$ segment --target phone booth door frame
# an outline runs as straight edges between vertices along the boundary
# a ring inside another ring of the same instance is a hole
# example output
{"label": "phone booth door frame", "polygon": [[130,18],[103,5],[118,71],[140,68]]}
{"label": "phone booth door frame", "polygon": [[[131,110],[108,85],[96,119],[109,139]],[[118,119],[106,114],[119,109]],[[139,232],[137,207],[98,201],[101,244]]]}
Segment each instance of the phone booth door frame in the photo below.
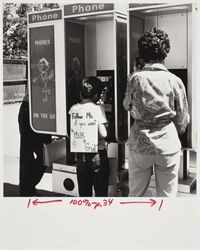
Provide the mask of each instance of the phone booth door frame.
{"label": "phone booth door frame", "polygon": [[197,99],[196,95],[197,77],[196,79],[197,63],[197,52],[196,54],[197,46],[197,41],[196,37],[197,37],[195,32],[193,32],[197,27],[197,22],[198,16],[197,5],[192,3],[188,4],[187,3],[173,4],[164,4],[166,3],[160,4],[153,4],[155,5],[147,4],[143,6],[141,4],[137,4],[133,8],[131,3],[129,7],[128,22],[128,36],[127,40],[128,48],[127,62],[128,68],[128,73],[131,73],[131,57],[130,53],[131,27],[130,17],[132,12],[142,11],[146,11],[153,12],[157,9],[168,9],[170,12],[170,8],[184,9],[187,9],[187,16],[188,14],[187,21],[187,40],[186,44],[187,44],[186,50],[187,66],[186,64],[187,70],[187,79],[188,85],[186,90],[187,92],[189,107],[189,111],[191,118],[190,124],[188,125],[187,142],[188,145],[183,149],[196,150],[197,146],[197,126],[196,103]]}
{"label": "phone booth door frame", "polygon": [[[129,5],[128,22],[128,35],[127,39],[128,49],[127,61],[128,69],[128,73],[131,73],[131,62],[130,47],[131,31],[131,27],[130,16],[133,11],[147,11],[152,12],[158,9],[167,9],[174,8],[187,9],[187,42],[187,72],[188,70],[187,76],[187,80],[188,84],[186,89],[188,98],[189,107],[189,111],[191,118],[189,126],[188,125],[189,132],[187,135],[187,141],[189,141],[189,145],[183,148],[183,164],[182,168],[179,172],[181,179],[186,180],[188,179],[188,167],[190,163],[190,156],[192,152],[196,155],[197,145],[197,99],[198,101],[197,92],[197,82],[199,74],[197,69],[198,61],[198,38],[200,34],[198,27],[198,16],[200,11],[196,3],[164,4],[166,3],[160,4],[159,3],[154,5],[148,4],[137,4],[133,7],[134,3]],[[193,179],[191,186],[196,182]],[[196,163],[196,156],[194,160]]]}
{"label": "phone booth door frame", "polygon": [[[121,13],[115,10],[115,8],[114,4],[104,4],[105,8],[105,10],[101,9],[100,11],[95,11],[79,13],[72,13],[73,7],[75,5],[71,4],[73,5],[65,5],[64,8],[64,20],[71,20],[79,18],[89,18],[92,16],[98,16],[96,17],[104,16],[108,17],[109,15],[112,16],[113,20],[113,24],[114,35],[113,39],[114,57],[114,63],[113,67],[114,71],[114,104],[115,108],[114,112],[115,120],[115,140],[114,142],[120,143],[124,143],[126,140],[128,136],[128,111],[127,113],[123,107],[123,99],[121,96],[120,100],[121,110],[124,114],[123,113],[124,119],[122,121],[127,120],[125,127],[121,128],[119,127],[119,123],[120,121],[118,105],[119,105],[118,100],[120,94],[121,94],[119,90],[118,92],[119,85],[118,81],[120,73],[118,73],[117,66],[117,59],[118,55],[117,46],[117,24],[120,20],[127,25],[127,16],[123,13]],[[125,95],[126,81],[127,79],[125,79],[123,90]],[[84,4],[85,8],[91,6],[93,5],[91,4]],[[127,55],[127,50],[126,48],[125,59]],[[127,46],[127,42],[125,40],[125,47]],[[125,131],[126,132],[121,134],[120,135],[121,131]],[[127,40],[127,35],[123,37]],[[125,65],[127,62],[127,60],[125,60]],[[127,64],[126,66],[126,73],[127,71]],[[127,31],[127,27],[125,30]]]}

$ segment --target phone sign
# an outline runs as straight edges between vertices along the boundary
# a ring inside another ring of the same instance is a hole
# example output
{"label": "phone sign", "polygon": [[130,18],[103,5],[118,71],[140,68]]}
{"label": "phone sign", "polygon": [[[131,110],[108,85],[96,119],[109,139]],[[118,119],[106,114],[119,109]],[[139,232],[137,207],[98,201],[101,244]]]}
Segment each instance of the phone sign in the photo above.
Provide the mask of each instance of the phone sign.
{"label": "phone sign", "polygon": [[55,58],[54,35],[54,25],[51,26],[30,28],[30,76],[31,98],[31,119],[33,128],[38,131],[47,131],[56,132],[56,110],[55,87]]}
{"label": "phone sign", "polygon": [[64,8],[64,14],[65,16],[72,15],[83,14],[96,12],[109,11],[114,9],[114,4],[108,3],[109,4],[99,3],[93,3],[95,4],[87,3],[76,3],[78,4],[65,5]]}
{"label": "phone sign", "polygon": [[41,12],[30,14],[29,15],[29,23],[35,23],[42,22],[53,21],[62,19],[62,11],[60,10],[56,10],[54,11]]}

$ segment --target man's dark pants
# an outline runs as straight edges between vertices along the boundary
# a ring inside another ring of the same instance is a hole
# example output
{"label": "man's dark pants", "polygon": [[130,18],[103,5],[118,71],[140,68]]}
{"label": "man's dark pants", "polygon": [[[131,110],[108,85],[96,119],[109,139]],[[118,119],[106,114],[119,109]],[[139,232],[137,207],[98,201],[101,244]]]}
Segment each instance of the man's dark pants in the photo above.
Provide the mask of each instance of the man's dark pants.
{"label": "man's dark pants", "polygon": [[31,129],[29,119],[29,106],[28,102],[23,101],[21,105],[18,117],[19,126],[20,134],[20,165],[19,182],[20,196],[31,196],[35,195],[36,189],[35,191],[35,186],[39,183],[45,171],[45,167],[43,165],[43,142],[50,140],[50,136],[43,135],[36,133]]}

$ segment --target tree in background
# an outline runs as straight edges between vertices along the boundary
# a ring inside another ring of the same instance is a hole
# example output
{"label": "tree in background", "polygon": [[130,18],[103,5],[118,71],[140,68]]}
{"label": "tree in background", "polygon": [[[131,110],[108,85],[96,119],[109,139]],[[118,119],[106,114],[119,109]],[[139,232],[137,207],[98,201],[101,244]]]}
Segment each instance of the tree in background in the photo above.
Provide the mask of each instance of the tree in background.
{"label": "tree in background", "polygon": [[36,11],[51,9],[59,8],[59,5],[54,3],[34,4],[25,4],[9,3],[5,3],[3,6],[3,54],[4,58],[20,58],[27,57],[27,14],[31,12]]}

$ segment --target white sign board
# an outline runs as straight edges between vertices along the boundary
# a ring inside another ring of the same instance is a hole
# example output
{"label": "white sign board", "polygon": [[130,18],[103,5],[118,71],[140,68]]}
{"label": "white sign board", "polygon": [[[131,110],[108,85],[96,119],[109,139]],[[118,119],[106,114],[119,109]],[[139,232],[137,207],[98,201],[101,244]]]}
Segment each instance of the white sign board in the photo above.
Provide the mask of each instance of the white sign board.
{"label": "white sign board", "polygon": [[70,146],[71,152],[78,152],[93,153],[98,151],[98,126],[97,122],[91,113],[91,112],[80,111],[78,112],[72,112],[71,115],[71,127],[70,132],[71,144]]}

